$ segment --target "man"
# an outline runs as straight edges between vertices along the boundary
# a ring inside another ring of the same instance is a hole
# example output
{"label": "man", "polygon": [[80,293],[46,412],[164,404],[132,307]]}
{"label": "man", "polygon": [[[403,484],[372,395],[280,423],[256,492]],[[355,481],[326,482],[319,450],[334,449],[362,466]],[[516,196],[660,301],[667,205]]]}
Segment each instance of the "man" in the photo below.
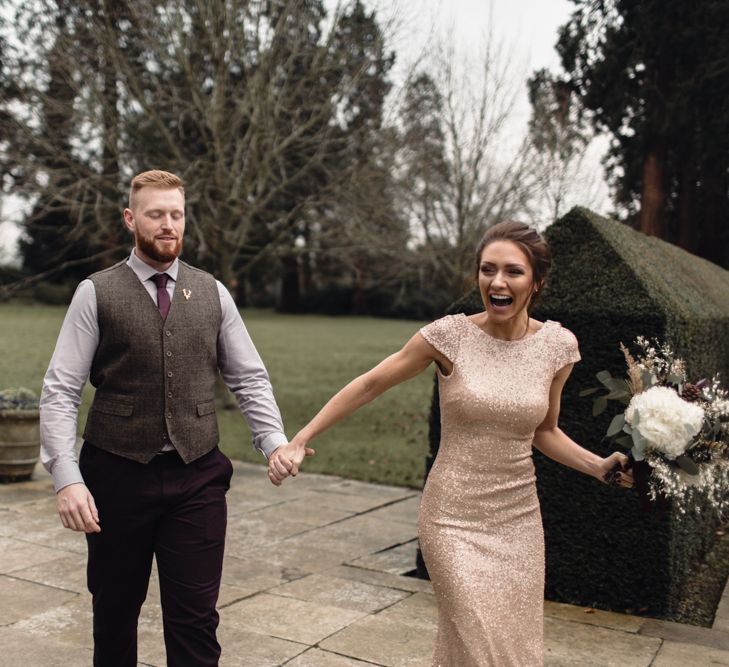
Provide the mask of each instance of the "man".
{"label": "man", "polygon": [[[268,456],[287,441],[268,376],[228,291],[210,275],[179,261],[185,225],[183,184],[176,175],[162,171],[147,171],[133,178],[124,220],[136,243],[129,258],[84,280],[77,289],[65,319],[45,378],[41,400],[42,461],[53,477],[62,525],[88,535],[88,586],[93,598],[94,666],[134,666],[137,662],[137,619],[147,591],[153,555],[157,561],[168,665],[183,667],[217,665],[221,649],[215,636],[219,618],[215,609],[220,584],[226,523],[226,494],[233,465],[219,449],[213,390],[219,372],[234,395],[253,433],[255,447]],[[96,390],[84,432],[84,442],[78,462],[74,450],[77,415],[82,390],[88,376]]]}

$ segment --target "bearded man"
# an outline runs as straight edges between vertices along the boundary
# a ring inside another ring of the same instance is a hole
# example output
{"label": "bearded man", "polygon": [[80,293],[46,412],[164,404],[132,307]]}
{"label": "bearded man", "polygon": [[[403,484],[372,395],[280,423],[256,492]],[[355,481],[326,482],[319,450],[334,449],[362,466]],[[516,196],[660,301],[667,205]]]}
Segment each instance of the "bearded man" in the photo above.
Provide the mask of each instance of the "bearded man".
{"label": "bearded man", "polygon": [[[268,456],[287,441],[268,376],[228,291],[214,277],[179,260],[185,227],[183,181],[167,171],[147,171],[132,179],[128,208],[123,211],[125,226],[134,234],[135,246],[127,259],[84,280],[77,289],[65,319],[44,382],[41,400],[42,461],[53,477],[61,520],[65,528],[86,533],[88,550],[87,585],[93,597],[94,666],[132,667],[137,665],[137,621],[147,591],[153,558],[157,561],[167,665],[183,667],[217,665],[221,652],[215,635],[219,619],[215,608],[221,579],[226,522],[226,494],[232,474],[231,462],[219,449],[214,397],[215,381],[219,373],[235,396],[252,432],[255,447]],[[75,450],[77,412],[83,388],[88,377],[96,390],[84,431],[84,443],[77,461]]]}

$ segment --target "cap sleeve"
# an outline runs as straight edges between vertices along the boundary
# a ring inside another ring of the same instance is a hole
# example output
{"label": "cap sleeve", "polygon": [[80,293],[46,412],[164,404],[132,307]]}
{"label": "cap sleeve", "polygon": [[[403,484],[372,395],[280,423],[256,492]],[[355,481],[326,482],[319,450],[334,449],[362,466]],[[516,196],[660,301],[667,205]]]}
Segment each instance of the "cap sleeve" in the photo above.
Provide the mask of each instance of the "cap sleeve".
{"label": "cap sleeve", "polygon": [[448,315],[433,322],[421,328],[419,331],[425,340],[454,364],[457,357],[461,336],[460,317],[457,315]]}
{"label": "cap sleeve", "polygon": [[557,342],[555,365],[555,373],[565,366],[569,364],[575,363],[581,359],[577,338],[571,331],[561,326],[559,332],[559,336]]}

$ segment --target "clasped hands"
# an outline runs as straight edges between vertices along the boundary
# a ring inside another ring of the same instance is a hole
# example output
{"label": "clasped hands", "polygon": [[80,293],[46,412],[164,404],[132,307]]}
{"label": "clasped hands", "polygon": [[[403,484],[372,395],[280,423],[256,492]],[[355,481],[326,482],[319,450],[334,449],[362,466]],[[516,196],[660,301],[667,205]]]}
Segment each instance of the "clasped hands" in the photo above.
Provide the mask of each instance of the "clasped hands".
{"label": "clasped hands", "polygon": [[295,476],[298,474],[300,465],[306,456],[314,456],[315,450],[295,440],[286,445],[278,448],[270,455],[268,463],[268,476],[271,482],[276,486],[280,486],[285,478],[289,476]]}

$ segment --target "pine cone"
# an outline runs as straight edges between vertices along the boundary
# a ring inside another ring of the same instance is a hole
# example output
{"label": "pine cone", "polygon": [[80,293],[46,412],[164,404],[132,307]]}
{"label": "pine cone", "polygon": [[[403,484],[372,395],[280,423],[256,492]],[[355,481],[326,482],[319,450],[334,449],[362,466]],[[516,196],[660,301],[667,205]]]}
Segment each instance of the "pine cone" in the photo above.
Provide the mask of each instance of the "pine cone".
{"label": "pine cone", "polygon": [[694,384],[688,383],[684,383],[681,397],[688,402],[697,402],[701,400],[702,394],[701,390]]}

